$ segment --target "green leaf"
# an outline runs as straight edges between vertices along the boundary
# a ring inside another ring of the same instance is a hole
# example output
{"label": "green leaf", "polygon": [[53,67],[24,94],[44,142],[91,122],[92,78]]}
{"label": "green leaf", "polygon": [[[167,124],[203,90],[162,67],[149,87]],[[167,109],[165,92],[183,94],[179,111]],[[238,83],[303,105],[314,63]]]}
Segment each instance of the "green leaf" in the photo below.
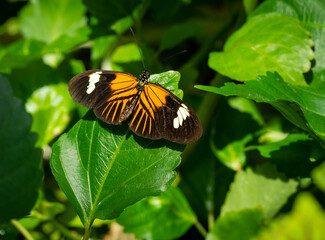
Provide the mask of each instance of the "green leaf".
{"label": "green leaf", "polygon": [[61,188],[75,208],[84,225],[89,226],[95,218],[106,219],[112,219],[118,217],[123,210],[128,206],[147,196],[157,195],[166,190],[175,179],[175,174],[172,170],[179,164],[181,150],[183,146],[162,140],[154,141],[139,137],[131,132],[126,124],[115,126],[103,123],[95,119],[93,114],[89,113],[81,120],[66,134],[62,135],[58,141],[53,145],[52,154],[50,162],[52,171]]}
{"label": "green leaf", "polygon": [[26,112],[21,101],[13,96],[10,85],[6,78],[0,75],[0,101],[5,104],[0,104],[0,150],[1,154],[0,163],[1,166],[0,171],[0,222],[6,221],[15,218],[20,218],[29,213],[36,201],[38,194],[38,189],[41,183],[42,178],[41,163],[41,150],[34,147],[36,139],[36,135],[30,132],[31,118]]}
{"label": "green leaf", "polygon": [[307,193],[302,193],[296,198],[294,206],[292,212],[286,215],[278,217],[275,221],[273,221],[267,229],[262,232],[255,240],[274,240],[272,239],[285,240],[289,239],[298,240],[306,240],[304,239],[320,240],[324,239],[325,218],[325,214],[323,209],[319,203],[313,198],[313,196]]}
{"label": "green leaf", "polygon": [[117,71],[123,71],[131,73],[139,73],[139,76],[143,68],[143,67],[141,63],[141,55],[140,55],[138,46],[134,43],[129,43],[131,44],[127,44],[117,47],[113,53],[111,57],[112,70],[113,69]]}
{"label": "green leaf", "polygon": [[217,240],[221,239],[234,240],[248,240],[252,239],[252,237],[256,236],[258,232],[262,225],[263,211],[259,208],[255,208],[253,209],[245,209],[238,211],[233,212],[229,212],[222,216],[218,218],[212,230],[208,235],[207,240]]}
{"label": "green leaf", "polygon": [[86,16],[85,18],[86,9],[81,0],[72,0],[68,1],[62,0],[55,0],[49,1],[39,0],[35,0],[29,2],[21,11],[19,17],[21,30],[25,38],[30,38],[44,42],[48,44],[58,40],[59,38],[64,36],[69,41],[69,37],[73,37],[77,34],[81,34],[78,31],[86,26]]}
{"label": "green leaf", "polygon": [[163,50],[175,47],[185,40],[191,37],[196,36],[201,29],[202,29],[200,25],[191,23],[184,23],[180,24],[176,24],[174,25],[165,32],[161,40],[160,45],[160,49]]}
{"label": "green leaf", "polygon": [[37,146],[42,147],[48,144],[52,140],[63,132],[70,120],[70,113],[74,108],[74,103],[69,94],[67,84],[62,83],[55,85],[51,85],[45,86],[35,91],[30,98],[26,101],[26,109],[33,117],[32,131],[37,133],[39,137],[36,144]]}
{"label": "green leaf", "polygon": [[163,239],[175,239],[181,237],[196,221],[196,217],[183,194],[177,187],[172,187],[157,197],[149,197],[127,208],[116,221],[125,227],[123,232],[130,233],[135,233],[137,238],[150,239]]}
{"label": "green leaf", "polygon": [[[270,158],[272,162],[276,165],[278,170],[286,174],[286,176],[293,178],[299,177],[302,178],[306,177],[310,177],[310,172],[318,163],[314,161],[311,161],[313,148],[320,144],[316,141],[314,141],[306,134],[290,134],[282,140],[274,142],[267,143],[263,145],[256,146],[256,148],[260,153],[263,157]],[[254,146],[248,146],[253,149],[254,149]]]}
{"label": "green leaf", "polygon": [[312,50],[313,43],[309,38],[309,33],[300,25],[298,20],[290,16],[270,13],[272,14],[263,14],[249,19],[247,23],[230,37],[225,44],[223,52],[214,52],[210,54],[208,63],[211,68],[233,79],[242,81],[255,79],[257,75],[263,74],[267,71],[275,71],[279,72],[286,82],[296,85],[306,85],[304,78],[302,73],[309,71],[311,66],[310,60],[315,56]]}
{"label": "green leaf", "polygon": [[227,96],[236,95],[254,100],[258,102],[265,102],[269,103],[281,112],[286,118],[297,126],[307,131],[320,142],[324,147],[325,135],[325,125],[323,124],[325,120],[325,108],[323,103],[325,98],[325,93],[321,89],[305,86],[295,86],[286,82],[276,73],[267,72],[266,76],[258,76],[256,80],[248,81],[244,84],[226,83],[224,87],[218,88],[210,86],[195,86],[199,89]]}
{"label": "green leaf", "polygon": [[233,211],[238,211],[247,208],[252,208],[261,207],[264,213],[264,219],[270,220],[280,209],[286,202],[289,197],[295,192],[298,184],[293,180],[284,181],[282,176],[275,168],[270,165],[265,165],[258,171],[266,173],[269,177],[260,174],[249,169],[237,173],[228,193],[224,204],[221,210],[221,216],[223,216],[227,213]]}
{"label": "green leaf", "polygon": [[280,141],[270,143],[262,145],[260,145],[256,147],[258,151],[259,151],[261,155],[267,158],[269,158],[271,157],[271,153],[281,148],[289,145],[296,142],[301,141],[307,141],[312,139],[307,135],[305,134],[290,134],[284,139]]}
{"label": "green leaf", "polygon": [[311,174],[312,174],[312,178],[317,187],[320,189],[324,192],[325,192],[325,162],[322,163],[322,164],[313,170]]}
{"label": "green leaf", "polygon": [[291,16],[298,18],[301,22],[302,26],[306,28],[311,34],[311,37],[315,45],[315,57],[316,63],[313,69],[313,74],[314,76],[311,85],[317,88],[317,87],[324,88],[325,86],[325,57],[324,53],[325,49],[325,43],[324,39],[325,29],[325,5],[324,1],[318,0],[267,0],[262,3],[252,14],[252,16],[258,15],[264,13],[275,12]]}
{"label": "green leaf", "polygon": [[27,39],[22,39],[11,44],[3,48],[0,48],[0,72],[4,72],[9,73],[13,68],[24,67],[33,60],[41,58],[43,49],[45,45],[44,43],[38,41]]}

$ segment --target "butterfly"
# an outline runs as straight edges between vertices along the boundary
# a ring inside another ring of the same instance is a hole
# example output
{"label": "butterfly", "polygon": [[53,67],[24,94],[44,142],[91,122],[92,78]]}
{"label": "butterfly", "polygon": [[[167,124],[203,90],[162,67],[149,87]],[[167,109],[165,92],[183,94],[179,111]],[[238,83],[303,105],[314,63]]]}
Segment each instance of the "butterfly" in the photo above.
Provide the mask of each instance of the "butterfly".
{"label": "butterfly", "polygon": [[75,101],[88,108],[91,108],[99,119],[107,123],[116,125],[121,124],[129,119],[129,128],[136,134],[145,138],[154,139],[159,139],[163,138],[176,143],[185,144],[191,143],[196,141],[202,136],[202,126],[197,116],[191,107],[168,90],[157,84],[149,82],[150,75],[147,70],[143,70],[139,78],[128,73],[115,71],[101,70],[89,70],[73,77],[69,82],[69,91],[71,96]]}

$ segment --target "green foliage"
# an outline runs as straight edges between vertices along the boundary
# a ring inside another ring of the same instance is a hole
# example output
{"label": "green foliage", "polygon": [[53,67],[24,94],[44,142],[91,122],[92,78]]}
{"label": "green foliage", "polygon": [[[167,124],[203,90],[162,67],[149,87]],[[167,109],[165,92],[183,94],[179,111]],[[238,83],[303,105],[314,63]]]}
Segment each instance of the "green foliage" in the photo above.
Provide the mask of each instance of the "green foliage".
{"label": "green foliage", "polygon": [[[8,0],[2,2],[0,10],[0,146],[0,239],[7,239],[123,239],[206,239],[210,240],[267,239],[322,239],[324,226],[325,156],[325,40],[325,2],[320,0],[247,0],[213,1],[167,0],[163,1],[135,0],[48,0],[16,1]],[[129,130],[127,122],[121,125],[108,125],[97,119],[92,111],[74,102],[68,92],[68,80],[87,69],[101,69],[128,72],[138,77],[143,69],[142,58],[145,66],[151,72],[150,82],[160,84],[187,102],[197,112],[203,127],[203,135],[198,142],[187,146],[179,145],[163,140],[152,140],[141,138]],[[134,30],[137,43],[129,30],[131,26]]]}
{"label": "green foliage", "polygon": [[275,168],[269,165],[265,165],[253,172],[251,169],[247,169],[246,172],[239,172],[237,173],[228,193],[224,204],[221,209],[221,217],[231,211],[236,211],[248,208],[252,208],[261,207],[263,211],[263,218],[267,220],[271,219],[286,202],[289,197],[296,191],[297,186],[297,182],[293,180],[282,180],[283,176],[277,172]]}
{"label": "green foliage", "polygon": [[[208,236],[206,240],[215,240],[222,239],[235,240],[239,239],[246,240],[252,239],[258,232],[261,227],[262,223],[263,213],[260,208],[254,208],[252,209],[244,209],[239,211],[235,211],[227,213],[219,218],[216,222],[211,232]],[[233,230],[236,229],[236,231]]]}
{"label": "green foliage", "polygon": [[320,240],[324,238],[325,214],[323,209],[311,195],[306,193],[302,193],[302,194],[298,196],[295,202],[292,212],[285,216],[281,216],[272,223],[270,227],[262,232],[256,239],[261,240],[276,239],[283,240],[290,239],[301,240],[306,239],[306,235],[310,239],[316,240]]}
{"label": "green foliage", "polygon": [[0,171],[0,193],[1,197],[0,204],[0,222],[8,221],[13,218],[19,218],[29,213],[35,203],[42,177],[40,165],[41,155],[41,150],[34,147],[36,139],[36,135],[30,132],[31,120],[31,116],[27,114],[21,101],[13,96],[11,87],[8,81],[4,76],[0,75],[0,99],[3,104],[0,105],[0,130],[1,134],[0,141],[0,149],[1,155],[0,162],[1,166]]}
{"label": "green foliage", "polygon": [[305,85],[305,81],[303,77],[302,73],[309,71],[311,66],[310,61],[315,56],[311,48],[313,43],[309,38],[308,31],[302,27],[297,19],[279,14],[272,13],[268,14],[263,14],[250,18],[246,24],[229,38],[224,47],[224,51],[220,53],[211,53],[209,59],[209,66],[224,75],[226,75],[233,79],[242,81],[255,79],[257,75],[263,74],[267,71],[276,71],[282,76],[285,81],[294,85]]}
{"label": "green foliage", "polygon": [[49,44],[54,43],[55,49],[61,49],[64,47],[68,49],[74,45],[63,46],[70,42],[77,44],[85,41],[88,38],[79,38],[82,36],[80,29],[86,27],[86,20],[85,13],[86,9],[81,0],[71,0],[67,1],[61,0],[48,1],[36,0],[28,3],[21,11],[19,17],[21,30],[25,38],[37,40]]}
{"label": "green foliage", "polygon": [[125,232],[131,233],[135,233],[137,238],[154,239],[162,239],[162,235],[164,239],[174,239],[183,235],[189,228],[192,225],[197,221],[196,217],[183,194],[177,187],[172,187],[157,197],[150,197],[142,200],[134,205],[127,208],[116,221],[125,227]]}
{"label": "green foliage", "polygon": [[325,97],[325,93],[319,88],[315,88],[311,86],[295,86],[285,82],[278,73],[272,73],[268,72],[265,76],[259,76],[254,80],[248,81],[241,85],[230,83],[225,84],[225,86],[218,88],[210,86],[196,86],[199,89],[220,94],[227,96],[237,95],[251,99],[258,102],[264,102],[269,103],[281,112],[286,118],[297,126],[308,132],[319,140],[323,145],[325,140],[325,126],[322,124],[325,120],[325,109],[322,103]]}

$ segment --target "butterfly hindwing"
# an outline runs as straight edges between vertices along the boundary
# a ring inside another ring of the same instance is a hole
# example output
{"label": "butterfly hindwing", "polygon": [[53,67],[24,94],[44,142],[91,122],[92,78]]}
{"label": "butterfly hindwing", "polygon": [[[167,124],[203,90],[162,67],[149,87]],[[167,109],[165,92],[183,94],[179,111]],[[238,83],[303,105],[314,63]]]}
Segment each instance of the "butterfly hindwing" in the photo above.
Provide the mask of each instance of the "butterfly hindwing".
{"label": "butterfly hindwing", "polygon": [[98,70],[90,70],[76,76],[69,81],[69,88],[70,94],[74,100],[83,105],[94,110],[95,115],[103,121],[112,124],[120,124],[130,116],[136,101],[138,92],[137,87],[137,78],[130,74],[121,72]]}
{"label": "butterfly hindwing", "polygon": [[153,139],[157,139],[164,138],[174,142],[186,144],[198,140],[202,133],[202,128],[199,120],[194,111],[184,102],[172,93],[159,85],[151,83],[145,84],[145,86],[139,97],[137,104],[135,106],[133,114],[129,124],[130,125],[130,129],[138,135]]}

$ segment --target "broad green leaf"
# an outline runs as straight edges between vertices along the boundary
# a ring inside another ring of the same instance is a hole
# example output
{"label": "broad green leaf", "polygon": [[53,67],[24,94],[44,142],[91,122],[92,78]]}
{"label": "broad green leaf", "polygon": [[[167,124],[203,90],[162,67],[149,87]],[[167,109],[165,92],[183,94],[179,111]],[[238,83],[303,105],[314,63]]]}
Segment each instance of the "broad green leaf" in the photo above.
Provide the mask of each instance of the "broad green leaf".
{"label": "broad green leaf", "polygon": [[310,70],[311,65],[310,61],[314,56],[312,49],[313,43],[309,38],[309,33],[300,25],[298,20],[289,16],[271,13],[269,14],[263,14],[250,18],[246,24],[229,38],[225,44],[223,52],[211,52],[208,64],[213,69],[224,75],[236,80],[242,81],[255,79],[257,75],[265,74],[266,71],[278,71],[285,81],[294,85],[306,85],[303,74]]}
{"label": "broad green leaf", "polygon": [[41,150],[34,147],[36,140],[36,135],[30,132],[31,120],[31,116],[27,114],[21,101],[13,96],[11,87],[6,78],[0,75],[0,100],[2,104],[0,104],[0,151],[1,155],[0,162],[1,167],[0,170],[0,222],[7,221],[13,218],[20,218],[29,213],[36,201],[38,194],[38,189],[41,183],[42,178],[41,163]]}
{"label": "broad green leaf", "polygon": [[29,2],[21,11],[19,17],[21,30],[25,38],[30,38],[44,42],[48,44],[57,41],[60,37],[65,36],[66,40],[69,40],[69,36],[73,38],[78,31],[86,26],[86,16],[85,18],[86,9],[81,0],[53,0],[49,1],[43,0],[34,0]]}
{"label": "broad green leaf", "polygon": [[286,118],[297,126],[307,131],[320,142],[324,147],[325,135],[325,125],[323,124],[325,120],[325,103],[324,105],[325,93],[321,89],[308,86],[295,86],[285,82],[277,73],[272,73],[268,72],[265,76],[258,76],[256,80],[248,81],[244,84],[226,83],[224,87],[219,88],[210,86],[195,86],[199,89],[227,96],[237,95],[243,97],[251,99],[258,102],[265,102],[269,103],[281,112]]}
{"label": "broad green leaf", "polygon": [[313,196],[307,193],[301,193],[295,201],[293,209],[289,214],[280,216],[274,221],[270,225],[267,229],[266,229],[254,240],[271,240],[275,239],[280,240],[304,240],[308,239],[317,240],[324,240],[325,214],[324,210],[320,204],[313,198]]}
{"label": "broad green leaf", "polygon": [[166,190],[175,179],[175,174],[172,170],[180,163],[180,154],[183,146],[162,140],[154,141],[138,137],[129,130],[127,124],[117,126],[106,124],[96,119],[93,114],[89,113],[81,120],[66,134],[62,135],[58,141],[53,145],[52,154],[50,162],[52,171],[59,185],[75,208],[84,225],[89,226],[95,218],[106,219],[112,219],[118,217],[123,210],[128,206],[147,196],[157,195]]}
{"label": "broad green leaf", "polygon": [[284,181],[282,175],[278,173],[276,169],[270,165],[264,165],[259,171],[268,175],[266,176],[255,172],[248,168],[246,171],[237,172],[237,173],[228,193],[224,204],[221,210],[221,217],[232,211],[238,211],[247,208],[252,208],[261,207],[264,213],[264,219],[270,220],[280,209],[286,202],[289,197],[295,192],[298,184],[293,180]]}
{"label": "broad green leaf", "polygon": [[70,120],[70,113],[74,108],[74,103],[69,94],[67,84],[62,83],[55,85],[51,85],[45,86],[33,92],[32,96],[27,100],[26,105],[26,109],[33,117],[32,131],[37,133],[39,137],[38,138],[36,145],[40,147],[44,147],[46,145],[52,140],[63,132]]}
{"label": "broad green leaf", "polygon": [[24,67],[33,60],[41,58],[43,49],[45,45],[44,43],[38,41],[27,39],[22,39],[0,49],[0,72],[10,73],[13,68]]}
{"label": "broad green leaf", "polygon": [[322,163],[322,164],[313,170],[311,174],[312,174],[312,178],[314,182],[320,190],[321,189],[324,193],[325,191],[325,162]]}
{"label": "broad green leaf", "polygon": [[146,239],[176,239],[183,235],[197,220],[185,197],[179,189],[175,187],[171,187],[167,191],[156,197],[149,197],[127,208],[120,216],[117,220],[118,223],[124,226],[124,232],[135,234],[137,238]]}
{"label": "broad green leaf", "polygon": [[176,46],[186,39],[197,35],[201,29],[202,29],[200,25],[191,23],[181,23],[183,24],[178,24],[174,25],[165,32],[161,40],[160,45],[160,49],[163,50],[175,47]]}
{"label": "broad green leaf", "polygon": [[207,240],[220,240],[224,239],[231,240],[251,240],[255,236],[256,236],[258,232],[262,225],[263,211],[259,208],[255,208],[253,209],[244,209],[239,211],[229,212],[222,216],[218,218],[212,230],[208,235]]}
{"label": "broad green leaf", "polygon": [[316,63],[313,68],[313,72],[314,76],[311,85],[315,87],[325,88],[325,53],[324,55],[325,47],[324,35],[325,33],[325,2],[321,0],[267,0],[262,3],[252,14],[252,16],[258,15],[264,13],[275,12],[295,17],[299,19],[304,27],[311,33],[311,37],[315,45],[315,57]]}

